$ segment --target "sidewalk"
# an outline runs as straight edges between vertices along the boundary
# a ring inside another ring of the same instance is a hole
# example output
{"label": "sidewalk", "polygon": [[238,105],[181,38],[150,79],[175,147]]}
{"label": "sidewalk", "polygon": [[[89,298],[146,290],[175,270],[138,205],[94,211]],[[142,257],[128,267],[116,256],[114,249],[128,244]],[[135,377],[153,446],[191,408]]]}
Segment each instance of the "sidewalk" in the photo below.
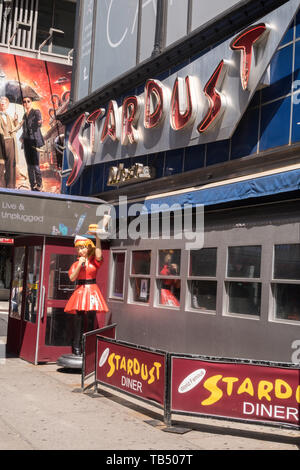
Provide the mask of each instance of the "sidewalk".
{"label": "sidewalk", "polygon": [[81,376],[79,372],[68,373],[54,364],[34,366],[18,358],[6,358],[0,366],[0,450],[73,450],[150,450],[154,452],[161,450],[174,450],[180,453],[185,451],[218,450],[300,450],[300,432],[292,430],[209,419],[185,417],[175,417],[179,426],[191,429],[183,434],[164,432],[161,410],[101,387],[102,393],[95,396],[92,391],[83,393],[79,391]]}

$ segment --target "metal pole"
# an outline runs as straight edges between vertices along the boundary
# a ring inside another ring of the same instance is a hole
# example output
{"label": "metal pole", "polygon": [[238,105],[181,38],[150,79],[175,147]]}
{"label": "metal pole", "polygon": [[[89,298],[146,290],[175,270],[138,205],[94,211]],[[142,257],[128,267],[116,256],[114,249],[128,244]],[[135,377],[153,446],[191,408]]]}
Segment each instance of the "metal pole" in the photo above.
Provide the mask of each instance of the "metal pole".
{"label": "metal pole", "polygon": [[156,26],[155,33],[154,48],[152,53],[152,57],[153,57],[161,53],[165,43],[165,37],[167,9],[168,4],[169,3],[164,0],[157,0],[157,7]]}
{"label": "metal pole", "polygon": [[168,352],[166,355],[166,360],[165,381],[165,392],[164,411],[164,422],[167,427],[171,427],[171,356]]}

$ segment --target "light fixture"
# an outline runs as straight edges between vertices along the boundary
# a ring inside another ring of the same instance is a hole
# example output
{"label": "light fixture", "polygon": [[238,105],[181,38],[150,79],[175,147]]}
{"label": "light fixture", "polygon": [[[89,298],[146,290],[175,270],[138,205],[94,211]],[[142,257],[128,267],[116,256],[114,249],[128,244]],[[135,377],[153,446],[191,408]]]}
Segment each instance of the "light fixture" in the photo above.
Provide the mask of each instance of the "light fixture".
{"label": "light fixture", "polygon": [[16,28],[14,32],[10,38],[8,42],[8,46],[10,46],[19,29],[20,28],[21,28],[28,31],[30,30],[31,26],[29,23],[26,23],[21,21],[17,21],[16,24]]}
{"label": "light fixture", "polygon": [[50,28],[49,31],[49,35],[40,45],[38,50],[38,54],[40,54],[42,49],[46,44],[53,36],[55,34],[60,35],[64,35],[64,31],[58,29],[52,28]]}

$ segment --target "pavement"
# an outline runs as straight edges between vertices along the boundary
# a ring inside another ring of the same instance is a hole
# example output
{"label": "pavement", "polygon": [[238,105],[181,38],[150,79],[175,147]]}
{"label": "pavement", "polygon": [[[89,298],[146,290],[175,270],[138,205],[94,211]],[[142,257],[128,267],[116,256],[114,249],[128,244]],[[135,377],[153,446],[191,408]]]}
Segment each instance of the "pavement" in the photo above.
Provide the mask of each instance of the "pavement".
{"label": "pavement", "polygon": [[[139,457],[137,450],[148,451],[148,457],[136,462],[131,462],[134,467],[144,464],[160,464],[153,455],[168,451],[185,457],[185,463],[196,463],[201,451],[224,450],[300,450],[300,431],[282,428],[196,417],[173,416],[171,430],[164,425],[162,410],[101,386],[97,394],[92,387],[82,392],[80,371],[63,369],[54,364],[33,365],[16,357],[5,357],[0,362],[0,450],[97,450],[106,451],[105,459],[117,459],[122,455],[122,451],[135,451],[132,455]],[[124,460],[116,463],[128,463]],[[114,463],[106,460],[106,464]]]}

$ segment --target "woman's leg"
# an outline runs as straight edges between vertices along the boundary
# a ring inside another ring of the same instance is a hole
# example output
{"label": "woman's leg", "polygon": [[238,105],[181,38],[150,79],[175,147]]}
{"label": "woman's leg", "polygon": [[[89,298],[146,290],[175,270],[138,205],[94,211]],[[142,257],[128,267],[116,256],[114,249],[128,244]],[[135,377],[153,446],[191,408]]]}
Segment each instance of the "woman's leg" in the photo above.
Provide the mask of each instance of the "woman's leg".
{"label": "woman's leg", "polygon": [[73,339],[72,346],[73,354],[77,355],[81,355],[82,353],[82,336],[84,332],[84,312],[80,311],[79,310],[75,316],[74,315],[73,330]]}

